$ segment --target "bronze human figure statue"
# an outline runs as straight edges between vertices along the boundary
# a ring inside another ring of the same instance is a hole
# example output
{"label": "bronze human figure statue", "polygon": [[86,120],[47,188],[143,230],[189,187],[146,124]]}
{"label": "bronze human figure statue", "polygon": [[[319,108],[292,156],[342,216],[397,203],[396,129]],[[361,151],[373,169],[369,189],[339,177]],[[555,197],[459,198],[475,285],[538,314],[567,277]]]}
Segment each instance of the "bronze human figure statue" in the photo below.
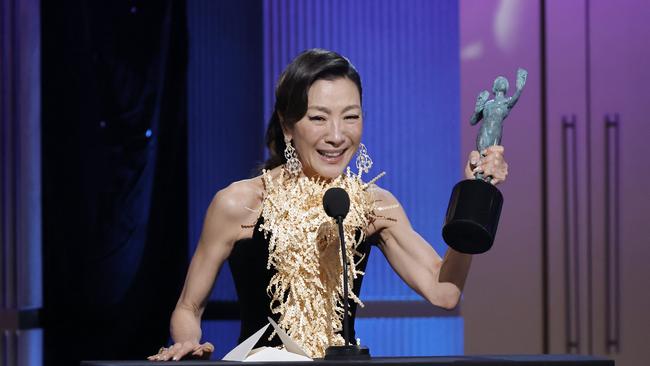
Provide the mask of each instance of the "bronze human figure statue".
{"label": "bronze human figure statue", "polygon": [[[474,179],[463,180],[454,186],[449,202],[442,234],[446,243],[458,252],[470,254],[477,254],[485,252],[492,247],[497,230],[503,201],[503,194],[494,186],[498,179],[493,180],[491,174],[485,174],[480,170],[475,170]],[[483,119],[477,139],[477,150],[481,155],[481,161],[489,152],[488,147],[501,144],[503,122],[519,99],[528,74],[526,70],[519,68],[517,72],[516,91],[511,97],[506,97],[508,82],[505,77],[500,76],[495,79],[493,87],[494,99],[488,101],[489,91],[482,91],[478,96],[473,114],[469,123],[473,126]]]}
{"label": "bronze human figure statue", "polygon": [[[484,150],[493,145],[500,145],[502,134],[502,126],[503,122],[517,102],[525,85],[528,74],[526,70],[520,68],[517,70],[516,91],[511,97],[505,97],[509,86],[508,80],[502,76],[497,77],[494,82],[493,87],[494,99],[488,101],[489,93],[487,90],[482,91],[477,98],[475,109],[470,121],[470,125],[475,125],[482,119],[484,120],[481,125],[476,144],[478,151],[483,154]],[[476,173],[476,179],[484,179],[480,173]]]}

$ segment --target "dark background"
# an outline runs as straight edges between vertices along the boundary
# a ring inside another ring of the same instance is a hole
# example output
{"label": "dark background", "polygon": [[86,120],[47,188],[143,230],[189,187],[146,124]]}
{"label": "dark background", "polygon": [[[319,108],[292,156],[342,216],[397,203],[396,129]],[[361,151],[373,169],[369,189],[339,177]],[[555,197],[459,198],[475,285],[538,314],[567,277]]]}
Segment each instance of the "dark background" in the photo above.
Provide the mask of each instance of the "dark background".
{"label": "dark background", "polygon": [[49,364],[70,364],[79,359],[140,359],[167,343],[169,317],[180,292],[187,264],[187,99],[186,95],[187,33],[184,1],[148,1],[144,7],[136,1],[85,1],[42,2],[42,120],[44,309],[43,313],[45,362]]}

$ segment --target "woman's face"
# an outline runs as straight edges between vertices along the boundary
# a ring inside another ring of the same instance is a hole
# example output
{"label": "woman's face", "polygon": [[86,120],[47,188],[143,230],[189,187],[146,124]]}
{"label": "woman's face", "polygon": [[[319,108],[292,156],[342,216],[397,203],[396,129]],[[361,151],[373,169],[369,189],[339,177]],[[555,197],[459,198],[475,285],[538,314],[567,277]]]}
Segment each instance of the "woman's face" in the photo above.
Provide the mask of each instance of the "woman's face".
{"label": "woman's face", "polygon": [[292,128],[285,131],[285,135],[292,140],[303,167],[303,171],[308,177],[318,176],[329,179],[339,176],[344,170],[357,150],[360,142],[362,131],[362,112],[359,92],[356,85],[350,80],[344,77],[331,80],[320,79],[313,83],[308,92],[307,113]]}

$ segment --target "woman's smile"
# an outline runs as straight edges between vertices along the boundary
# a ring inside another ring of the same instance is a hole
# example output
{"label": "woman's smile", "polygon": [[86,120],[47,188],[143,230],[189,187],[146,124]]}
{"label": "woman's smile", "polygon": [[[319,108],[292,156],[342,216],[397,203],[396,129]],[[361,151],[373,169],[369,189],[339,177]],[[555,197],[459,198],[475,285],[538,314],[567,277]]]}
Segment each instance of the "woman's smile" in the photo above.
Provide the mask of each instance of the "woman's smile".
{"label": "woman's smile", "polygon": [[348,149],[339,149],[337,150],[317,150],[318,153],[325,162],[332,164],[336,164],[340,163],[343,158],[344,154],[347,150]]}

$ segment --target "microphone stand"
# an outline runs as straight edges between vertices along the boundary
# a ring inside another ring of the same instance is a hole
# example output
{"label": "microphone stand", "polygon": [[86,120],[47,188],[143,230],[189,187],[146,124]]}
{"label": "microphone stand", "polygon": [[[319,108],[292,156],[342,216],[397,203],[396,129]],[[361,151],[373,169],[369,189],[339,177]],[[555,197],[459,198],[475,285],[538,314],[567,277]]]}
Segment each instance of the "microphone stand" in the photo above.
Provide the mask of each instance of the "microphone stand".
{"label": "microphone stand", "polygon": [[363,360],[370,359],[369,349],[367,347],[359,345],[351,345],[349,341],[349,320],[348,311],[349,307],[348,284],[348,265],[345,247],[345,241],[343,227],[343,216],[337,216],[336,220],[338,227],[340,242],[341,246],[343,274],[343,293],[344,297],[343,301],[344,307],[343,326],[344,340],[345,342],[343,346],[329,346],[326,350],[324,360]]}

